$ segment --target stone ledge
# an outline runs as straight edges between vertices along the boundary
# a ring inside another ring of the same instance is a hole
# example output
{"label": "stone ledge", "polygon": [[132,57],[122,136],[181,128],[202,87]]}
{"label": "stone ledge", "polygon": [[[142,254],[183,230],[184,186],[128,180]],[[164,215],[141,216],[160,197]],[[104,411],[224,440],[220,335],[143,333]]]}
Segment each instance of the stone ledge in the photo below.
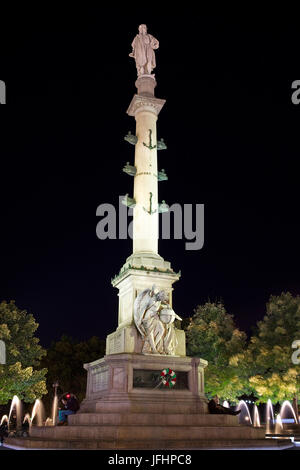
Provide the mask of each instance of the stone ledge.
{"label": "stone ledge", "polygon": [[104,413],[78,413],[67,418],[70,425],[142,425],[165,426],[163,425],[175,426],[181,424],[192,426],[239,426],[238,417],[230,415],[194,414],[179,413],[173,414],[149,413]]}
{"label": "stone ledge", "polygon": [[190,426],[181,424],[172,426],[168,425],[101,425],[73,425],[58,427],[60,426],[50,427],[52,426],[41,427],[35,426],[30,429],[30,437],[43,439],[64,440],[75,439],[84,441],[89,440],[102,440],[117,442],[121,445],[123,441],[127,441],[129,435],[131,441],[139,441],[150,442],[160,440],[171,440],[180,442],[183,440],[217,440],[221,442],[224,440],[257,440],[264,439],[265,433],[264,429],[247,426]]}
{"label": "stone ledge", "polygon": [[121,443],[102,440],[94,441],[88,441],[84,442],[80,440],[59,440],[61,441],[29,438],[8,438],[4,441],[9,445],[16,446],[26,449],[45,449],[54,450],[58,449],[83,450],[95,450],[99,449],[108,450],[158,450],[173,449],[184,450],[199,449],[203,450],[207,449],[214,450],[230,449],[269,450],[281,450],[293,447],[293,443],[289,440],[264,439],[254,440],[232,440],[228,439],[221,442],[217,440],[187,440],[179,442],[175,440],[158,440],[150,442],[126,440]]}

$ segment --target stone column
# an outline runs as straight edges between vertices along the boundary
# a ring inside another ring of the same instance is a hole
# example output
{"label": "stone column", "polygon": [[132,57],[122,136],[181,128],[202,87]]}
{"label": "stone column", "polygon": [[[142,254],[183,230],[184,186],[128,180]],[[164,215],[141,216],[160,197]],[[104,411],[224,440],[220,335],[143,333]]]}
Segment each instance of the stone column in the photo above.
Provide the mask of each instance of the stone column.
{"label": "stone column", "polygon": [[[154,90],[156,83],[154,76],[144,75],[135,80],[138,93],[134,95],[127,112],[131,116],[136,119],[136,135],[138,139],[135,145],[135,163],[136,173],[134,177],[134,198],[136,203],[133,216],[133,252],[127,259],[120,272],[112,281],[112,286],[119,288],[119,301],[118,330],[107,337],[106,354],[131,353],[140,353],[142,349],[142,339],[136,328],[134,321],[134,300],[140,292],[155,285],[157,289],[166,291],[169,296],[169,302],[172,307],[172,284],[179,279],[181,273],[175,273],[171,267],[170,262],[164,260],[158,253],[159,220],[158,215],[158,184],[157,139],[156,127],[158,115],[166,100],[159,99],[154,96]],[[185,345],[185,333],[181,330],[176,330],[178,344],[176,355],[185,356],[186,352]]]}
{"label": "stone column", "polygon": [[155,79],[151,76],[145,76],[138,79],[136,83],[138,94],[134,96],[127,112],[130,116],[134,116],[136,121],[136,134],[138,141],[135,147],[135,160],[136,174],[134,178],[134,198],[136,202],[133,219],[133,254],[150,253],[158,255],[158,199],[157,158],[157,140],[156,123],[158,115],[165,101],[154,97],[154,89],[156,85]]}

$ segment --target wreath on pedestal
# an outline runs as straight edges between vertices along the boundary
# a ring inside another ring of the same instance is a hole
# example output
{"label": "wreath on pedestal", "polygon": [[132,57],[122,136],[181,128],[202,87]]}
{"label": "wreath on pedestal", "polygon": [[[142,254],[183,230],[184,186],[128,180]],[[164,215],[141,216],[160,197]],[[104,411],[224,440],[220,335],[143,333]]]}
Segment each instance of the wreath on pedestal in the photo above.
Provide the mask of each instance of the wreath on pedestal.
{"label": "wreath on pedestal", "polygon": [[176,382],[176,373],[172,370],[173,369],[167,368],[163,370],[160,375],[161,381],[164,386],[171,388],[175,386]]}

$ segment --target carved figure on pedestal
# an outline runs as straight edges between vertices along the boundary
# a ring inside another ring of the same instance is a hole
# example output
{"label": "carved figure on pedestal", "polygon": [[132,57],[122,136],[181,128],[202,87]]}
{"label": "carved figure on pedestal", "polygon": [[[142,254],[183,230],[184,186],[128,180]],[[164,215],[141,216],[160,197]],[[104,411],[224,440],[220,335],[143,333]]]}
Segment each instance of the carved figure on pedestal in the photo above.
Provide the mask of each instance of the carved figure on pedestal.
{"label": "carved figure on pedestal", "polygon": [[170,306],[168,302],[168,295],[164,290],[158,291],[153,285],[152,289],[146,289],[139,294],[135,300],[134,305],[134,319],[137,328],[144,340],[142,351],[145,354],[161,354],[174,355],[177,345],[177,340],[173,323],[175,319],[181,319]]}

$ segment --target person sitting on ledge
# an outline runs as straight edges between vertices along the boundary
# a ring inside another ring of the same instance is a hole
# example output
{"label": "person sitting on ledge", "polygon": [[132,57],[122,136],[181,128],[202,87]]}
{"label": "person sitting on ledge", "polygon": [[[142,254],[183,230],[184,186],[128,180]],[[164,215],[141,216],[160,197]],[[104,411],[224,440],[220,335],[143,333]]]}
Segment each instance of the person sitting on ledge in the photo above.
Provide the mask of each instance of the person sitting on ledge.
{"label": "person sitting on ledge", "polygon": [[66,393],[61,399],[61,401],[63,405],[63,409],[59,409],[59,419],[58,426],[65,425],[67,424],[67,417],[68,415],[75,414],[79,409],[79,403],[75,395],[70,393]]}
{"label": "person sitting on ledge", "polygon": [[216,395],[209,401],[208,406],[209,412],[212,414],[221,414],[238,415],[241,411],[242,410],[234,411],[229,408],[220,405],[219,397]]}

